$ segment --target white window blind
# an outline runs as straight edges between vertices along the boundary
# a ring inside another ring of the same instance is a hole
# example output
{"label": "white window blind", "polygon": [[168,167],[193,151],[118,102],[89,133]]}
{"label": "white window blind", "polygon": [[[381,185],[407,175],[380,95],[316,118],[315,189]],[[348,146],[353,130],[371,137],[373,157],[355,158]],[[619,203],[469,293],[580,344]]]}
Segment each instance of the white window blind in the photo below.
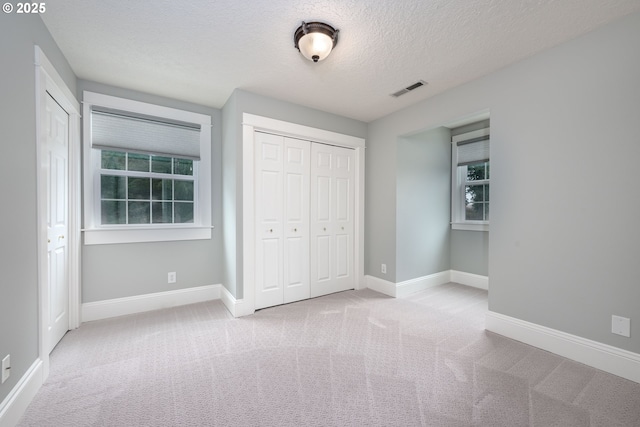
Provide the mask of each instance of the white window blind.
{"label": "white window blind", "polygon": [[489,161],[490,147],[490,142],[489,135],[457,142],[457,166],[463,166],[483,162]]}
{"label": "white window blind", "polygon": [[119,151],[124,151],[200,160],[200,134],[201,126],[197,124],[175,121],[149,116],[132,114],[106,108],[94,107],[91,112],[91,136],[92,148]]}

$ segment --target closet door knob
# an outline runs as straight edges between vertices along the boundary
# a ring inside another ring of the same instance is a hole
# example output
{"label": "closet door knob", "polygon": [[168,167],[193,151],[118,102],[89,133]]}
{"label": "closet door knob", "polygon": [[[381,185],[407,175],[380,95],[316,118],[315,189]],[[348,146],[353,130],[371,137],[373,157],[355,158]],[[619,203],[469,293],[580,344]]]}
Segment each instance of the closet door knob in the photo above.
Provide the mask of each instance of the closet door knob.
{"label": "closet door knob", "polygon": [[294,232],[297,232],[297,228],[294,228]]}
{"label": "closet door knob", "polygon": [[323,231],[326,231],[326,227],[325,228],[324,226]]}
{"label": "closet door knob", "polygon": [[272,233],[273,231],[273,229],[270,229],[269,232]]}

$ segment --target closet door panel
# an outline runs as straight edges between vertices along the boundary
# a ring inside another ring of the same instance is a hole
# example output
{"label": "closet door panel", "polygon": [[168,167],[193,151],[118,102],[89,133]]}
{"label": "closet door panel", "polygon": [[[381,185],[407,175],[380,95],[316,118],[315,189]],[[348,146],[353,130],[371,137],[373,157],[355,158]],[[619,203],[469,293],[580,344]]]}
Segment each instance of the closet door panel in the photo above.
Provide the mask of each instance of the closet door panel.
{"label": "closet door panel", "polygon": [[354,194],[355,187],[354,154],[354,150],[338,147],[333,147],[334,161],[333,173],[335,190],[333,225],[335,232],[334,252],[335,256],[334,265],[334,279],[336,288],[342,290],[355,287],[354,264],[354,242],[353,238],[354,230]]}
{"label": "closet door panel", "polygon": [[353,150],[320,144],[312,144],[311,225],[312,230],[311,241],[311,273],[311,296],[318,296],[355,288],[355,283],[353,264],[354,249],[353,244],[354,174],[354,157]]}
{"label": "closet door panel", "polygon": [[336,279],[342,279],[350,276],[349,253],[349,236],[344,234],[338,234],[336,237],[336,244],[335,275]]}
{"label": "closet door panel", "polygon": [[331,265],[330,261],[331,257],[330,250],[331,252],[331,238],[327,235],[317,235],[316,240],[315,250],[316,255],[314,259],[315,261],[315,273],[314,278],[316,283],[331,281]]}
{"label": "closet door panel", "polygon": [[326,223],[327,226],[331,219],[331,176],[317,176],[315,181],[317,190],[316,197],[316,223]]}
{"label": "closet door panel", "polygon": [[282,137],[261,133],[256,133],[255,163],[256,235],[256,308],[262,308],[283,303],[283,205],[284,201],[283,168],[283,156],[284,146]]}
{"label": "closet door panel", "polygon": [[309,216],[310,158],[310,142],[291,138],[284,138],[285,155],[284,160],[285,185],[284,190],[284,232],[285,238],[284,275],[284,283],[283,302],[287,303],[309,298]]}

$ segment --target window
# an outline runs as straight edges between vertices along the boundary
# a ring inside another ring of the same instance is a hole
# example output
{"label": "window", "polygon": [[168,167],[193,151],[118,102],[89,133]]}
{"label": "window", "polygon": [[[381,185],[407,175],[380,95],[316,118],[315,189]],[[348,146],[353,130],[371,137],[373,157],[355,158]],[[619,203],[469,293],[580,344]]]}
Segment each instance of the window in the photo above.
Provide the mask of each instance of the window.
{"label": "window", "polygon": [[489,226],[490,198],[490,145],[489,128],[458,135],[452,138],[452,228],[457,229],[483,231],[487,231]]}
{"label": "window", "polygon": [[101,225],[122,224],[176,224],[193,223],[195,207],[194,191],[195,185],[193,160],[127,152],[101,150],[100,187],[100,211]]}
{"label": "window", "polygon": [[84,92],[84,114],[85,244],[95,244],[204,239],[211,238],[211,220],[210,149],[211,133],[209,116],[94,93]]}

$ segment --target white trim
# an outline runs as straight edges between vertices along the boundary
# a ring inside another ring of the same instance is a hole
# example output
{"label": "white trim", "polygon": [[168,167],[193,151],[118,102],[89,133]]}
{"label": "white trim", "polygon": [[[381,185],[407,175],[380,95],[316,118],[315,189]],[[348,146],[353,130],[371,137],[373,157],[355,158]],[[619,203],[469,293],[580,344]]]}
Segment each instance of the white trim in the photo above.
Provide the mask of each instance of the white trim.
{"label": "white trim", "polygon": [[351,148],[355,150],[356,176],[355,188],[356,192],[354,234],[355,289],[361,289],[365,287],[364,265],[364,194],[365,172],[365,139],[316,128],[296,124],[247,113],[243,113],[242,171],[243,223],[243,252],[242,256],[243,270],[243,283],[235,284],[243,287],[243,313],[252,314],[255,310],[255,292],[254,288],[255,276],[254,220],[255,216],[254,193],[254,134],[256,130],[310,141]]}
{"label": "white trim", "polygon": [[426,289],[451,282],[451,276],[450,269],[437,273],[397,283],[392,282],[370,275],[365,276],[366,283],[366,287],[370,289],[392,297],[401,298]]}
{"label": "white trim", "polygon": [[91,321],[167,308],[219,299],[222,285],[218,284],[155,293],[100,301],[86,303],[82,304],[82,318],[83,322]]}
{"label": "white trim", "polygon": [[456,230],[476,231],[480,231],[489,232],[489,223],[461,222],[451,222],[451,229]]}
{"label": "white trim", "polygon": [[396,297],[396,284],[392,282],[374,276],[368,275],[366,277],[365,275],[366,285],[367,288],[375,291],[392,297]]}
{"label": "white trim", "polygon": [[477,288],[485,290],[489,290],[489,280],[488,276],[484,276],[465,272],[455,270],[451,270],[451,274],[450,281],[468,286]]}
{"label": "white trim", "polygon": [[0,404],[0,427],[12,427],[16,425],[37,393],[44,381],[43,362],[38,358],[25,373],[19,381]]}
{"label": "white trim", "polygon": [[278,135],[288,136],[301,139],[311,138],[315,142],[323,142],[328,144],[354,148],[365,148],[365,140],[361,138],[325,130],[283,121],[247,113],[243,113],[243,126],[249,126],[254,128],[254,130],[262,130],[268,132],[277,132]]}
{"label": "white trim", "polygon": [[84,230],[84,245],[105,244],[113,244],[143,242],[157,242],[187,240],[202,240],[211,239],[211,229],[214,227],[184,227],[176,226],[176,227],[141,229],[143,228],[123,229],[98,229]]}
{"label": "white trim", "polygon": [[247,308],[248,306],[243,299],[238,300],[222,285],[220,298],[223,303],[233,317],[240,317],[250,315],[254,313],[254,310],[250,310]]}
{"label": "white trim", "polygon": [[69,196],[68,217],[69,289],[69,329],[77,328],[80,324],[81,281],[81,235],[80,231],[81,191],[80,169],[81,165],[80,112],[80,105],[59,74],[39,46],[34,46],[36,120],[37,196],[37,218],[38,286],[39,336],[38,340],[39,358],[42,364],[43,380],[47,378],[49,369],[49,356],[47,338],[49,311],[47,272],[47,221],[46,217],[47,195],[43,163],[45,156],[41,151],[45,144],[47,130],[42,121],[46,114],[46,100],[48,92],[69,115],[69,149],[68,158]]}
{"label": "white trim", "polygon": [[396,286],[396,297],[402,297],[436,286],[442,285],[450,282],[450,270],[446,270],[441,272],[440,272],[417,278],[397,283]]}
{"label": "white trim", "polygon": [[486,316],[485,329],[542,349],[627,379],[635,382],[640,383],[640,354],[635,353],[543,326],[494,312],[489,311]]}
{"label": "white trim", "polygon": [[[83,102],[84,126],[83,132],[84,164],[84,231],[85,244],[106,244],[211,239],[212,218],[211,207],[211,117],[203,114],[101,94],[88,91],[83,91]],[[181,224],[140,227],[122,227],[102,226],[97,223],[96,215],[99,210],[99,201],[94,197],[99,190],[98,170],[99,164],[98,150],[92,149],[90,118],[93,105],[192,123],[200,124],[200,160],[197,169],[197,184],[194,198],[195,206],[195,223],[185,227]]]}

